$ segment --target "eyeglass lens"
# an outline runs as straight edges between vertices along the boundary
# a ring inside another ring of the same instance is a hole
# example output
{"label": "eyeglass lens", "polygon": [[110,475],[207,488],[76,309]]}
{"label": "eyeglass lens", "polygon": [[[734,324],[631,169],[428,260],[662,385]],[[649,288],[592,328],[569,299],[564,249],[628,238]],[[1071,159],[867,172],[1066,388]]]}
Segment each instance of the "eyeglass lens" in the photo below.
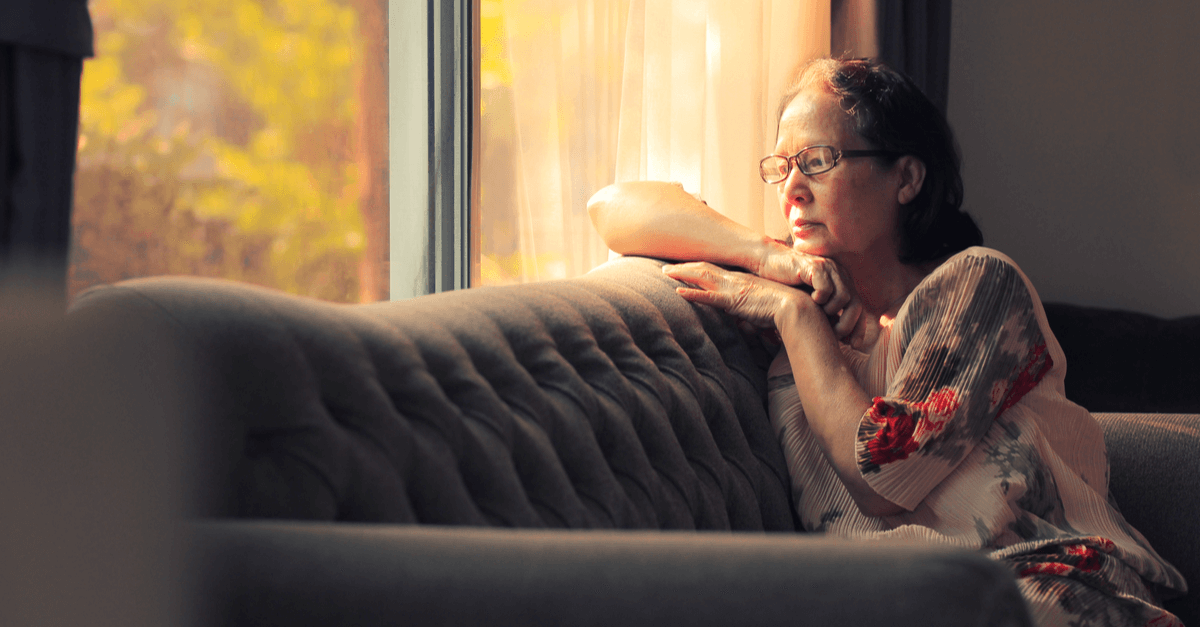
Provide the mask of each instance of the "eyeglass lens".
{"label": "eyeglass lens", "polygon": [[[831,148],[824,146],[806,148],[794,157],[802,173],[808,175],[819,174],[832,168],[835,163],[834,152]],[[760,173],[764,181],[771,183],[777,183],[787,178],[791,168],[791,159],[778,155],[771,155],[761,161],[760,166]]]}

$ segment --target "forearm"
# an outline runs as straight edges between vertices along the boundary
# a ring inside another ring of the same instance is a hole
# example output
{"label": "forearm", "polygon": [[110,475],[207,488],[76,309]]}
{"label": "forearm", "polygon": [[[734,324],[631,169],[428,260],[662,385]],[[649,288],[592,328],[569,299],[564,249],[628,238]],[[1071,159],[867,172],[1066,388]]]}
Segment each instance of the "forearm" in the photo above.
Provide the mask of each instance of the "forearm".
{"label": "forearm", "polygon": [[783,309],[776,317],[776,323],[794,372],[797,390],[811,430],[827,459],[862,512],[869,516],[881,516],[898,514],[906,510],[877,494],[862,477],[856,458],[856,445],[859,425],[863,416],[871,405],[871,399],[857,382],[827,322],[819,315],[806,315],[798,307]]}
{"label": "forearm", "polygon": [[620,254],[650,256],[674,260],[699,260],[757,271],[770,250],[783,245],[728,218],[693,197],[677,184],[661,182],[640,181],[613,184],[599,191],[588,201],[588,210],[594,226],[610,249]]}

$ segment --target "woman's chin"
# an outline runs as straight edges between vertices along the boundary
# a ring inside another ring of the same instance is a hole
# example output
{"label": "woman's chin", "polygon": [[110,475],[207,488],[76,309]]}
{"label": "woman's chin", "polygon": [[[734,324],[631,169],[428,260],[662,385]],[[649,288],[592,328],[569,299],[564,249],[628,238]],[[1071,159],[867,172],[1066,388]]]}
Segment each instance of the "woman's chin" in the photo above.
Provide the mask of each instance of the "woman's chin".
{"label": "woman's chin", "polygon": [[809,255],[824,257],[828,257],[832,251],[825,243],[815,238],[808,239],[795,239],[792,246],[793,250]]}

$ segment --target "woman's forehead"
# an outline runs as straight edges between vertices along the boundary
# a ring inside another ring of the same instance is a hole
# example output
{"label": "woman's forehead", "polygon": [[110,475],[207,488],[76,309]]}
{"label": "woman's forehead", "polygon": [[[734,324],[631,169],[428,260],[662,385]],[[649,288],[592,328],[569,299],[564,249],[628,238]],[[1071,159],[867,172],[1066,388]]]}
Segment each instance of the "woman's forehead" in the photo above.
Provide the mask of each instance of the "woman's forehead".
{"label": "woman's forehead", "polygon": [[826,143],[842,148],[841,144],[855,136],[850,116],[842,110],[836,96],[824,90],[810,88],[802,91],[789,103],[780,119],[777,145],[800,148],[805,146]]}

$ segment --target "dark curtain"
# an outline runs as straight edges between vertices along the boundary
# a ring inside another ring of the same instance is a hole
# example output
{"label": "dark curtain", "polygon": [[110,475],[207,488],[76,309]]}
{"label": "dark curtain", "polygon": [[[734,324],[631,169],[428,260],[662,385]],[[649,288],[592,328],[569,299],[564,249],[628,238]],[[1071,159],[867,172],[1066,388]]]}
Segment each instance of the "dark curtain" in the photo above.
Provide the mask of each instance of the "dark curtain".
{"label": "dark curtain", "polygon": [[46,269],[60,275],[64,286],[71,221],[73,181],[77,136],[82,59],[44,50],[0,43],[0,197],[0,262],[7,264],[42,264],[55,267]]}
{"label": "dark curtain", "polygon": [[78,133],[80,86],[83,58],[92,54],[92,28],[85,0],[47,0],[32,2],[0,0],[0,283],[34,271],[65,295],[73,196],[73,184]]}
{"label": "dark curtain", "polygon": [[949,69],[951,19],[951,0],[877,0],[877,26],[880,56],[885,63],[909,75],[931,100],[944,114],[947,105]]}

